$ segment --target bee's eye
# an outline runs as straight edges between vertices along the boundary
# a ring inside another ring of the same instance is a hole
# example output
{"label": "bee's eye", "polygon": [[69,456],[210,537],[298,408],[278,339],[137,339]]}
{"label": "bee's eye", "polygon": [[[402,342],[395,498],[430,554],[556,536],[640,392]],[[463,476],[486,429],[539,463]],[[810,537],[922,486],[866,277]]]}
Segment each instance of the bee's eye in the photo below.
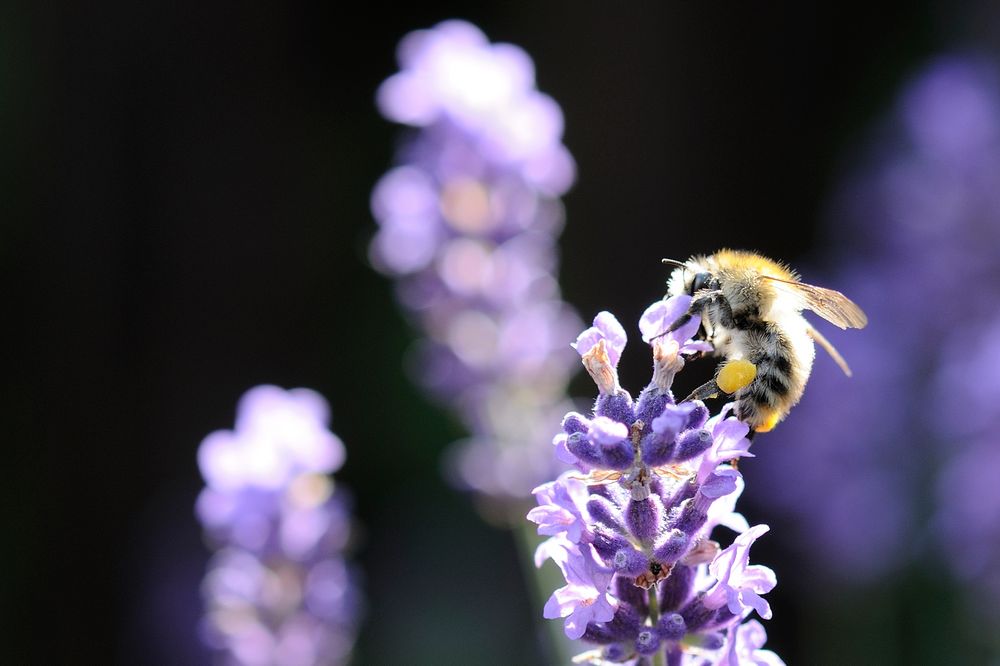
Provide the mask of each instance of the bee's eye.
{"label": "bee's eye", "polygon": [[706,272],[702,272],[695,275],[692,282],[690,295],[694,295],[697,292],[705,287],[712,276]]}

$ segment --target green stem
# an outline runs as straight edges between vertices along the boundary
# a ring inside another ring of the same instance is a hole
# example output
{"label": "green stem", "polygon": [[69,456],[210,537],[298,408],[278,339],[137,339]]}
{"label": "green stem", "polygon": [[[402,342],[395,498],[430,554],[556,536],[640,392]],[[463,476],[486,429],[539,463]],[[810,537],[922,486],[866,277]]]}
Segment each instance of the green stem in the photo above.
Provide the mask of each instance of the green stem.
{"label": "green stem", "polygon": [[[660,613],[658,597],[658,584],[653,584],[648,591],[648,598],[649,616],[652,626],[655,628],[660,618]],[[662,649],[654,653],[652,662],[653,666],[665,666],[665,655]]]}

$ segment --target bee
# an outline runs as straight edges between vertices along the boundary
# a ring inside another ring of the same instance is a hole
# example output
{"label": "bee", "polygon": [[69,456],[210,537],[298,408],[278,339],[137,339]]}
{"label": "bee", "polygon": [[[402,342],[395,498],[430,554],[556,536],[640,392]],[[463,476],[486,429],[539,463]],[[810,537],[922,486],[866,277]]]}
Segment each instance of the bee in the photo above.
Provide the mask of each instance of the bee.
{"label": "bee", "polygon": [[[841,328],[863,328],[867,323],[867,316],[856,304],[839,292],[803,283],[792,270],[757,253],[724,249],[708,256],[694,256],[685,262],[663,260],[676,266],[667,282],[669,296],[686,294],[693,297],[689,310],[666,331],[675,330],[698,314],[702,321],[698,336],[712,344],[716,356],[724,357],[727,362],[747,361],[755,366],[755,373],[746,385],[733,391],[736,416],[757,432],[769,431],[786,416],[801,397],[810,374],[815,354],[814,342],[823,347],[846,374],[851,377],[850,368],[830,342],[803,317],[802,310],[810,310]],[[692,392],[688,399],[704,399],[727,391],[720,389],[718,369],[715,378]]]}

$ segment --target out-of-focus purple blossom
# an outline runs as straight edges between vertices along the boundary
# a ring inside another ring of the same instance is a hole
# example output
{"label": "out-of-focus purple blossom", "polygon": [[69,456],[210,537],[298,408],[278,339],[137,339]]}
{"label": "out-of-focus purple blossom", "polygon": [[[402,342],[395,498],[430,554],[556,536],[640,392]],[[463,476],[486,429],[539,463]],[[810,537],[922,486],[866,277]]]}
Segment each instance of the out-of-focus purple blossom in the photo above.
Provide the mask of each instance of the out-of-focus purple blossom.
{"label": "out-of-focus purple blossom", "polygon": [[429,30],[413,31],[402,40],[397,53],[401,71],[384,81],[377,94],[379,108],[386,117],[400,123],[425,128],[451,122],[469,136],[475,148],[483,153],[490,162],[515,166],[533,185],[551,194],[559,195],[571,185],[574,175],[573,162],[562,142],[563,118],[558,104],[535,88],[533,60],[521,49],[511,44],[491,44],[479,29],[467,22],[454,20],[444,22]]}
{"label": "out-of-focus purple blossom", "polygon": [[[704,351],[690,340],[658,335],[685,312],[689,297],[674,297],[647,310],[640,327],[653,352],[653,379],[635,401],[617,382],[615,369],[626,342],[625,331],[611,313],[601,313],[590,328],[577,338],[576,349],[600,391],[591,417],[571,412],[562,419],[562,433],[555,438],[557,457],[576,468],[535,489],[537,506],[526,515],[548,539],[537,548],[536,565],[551,557],[563,573],[567,584],[555,591],[545,608],[545,618],[565,617],[566,636],[600,646],[578,656],[578,661],[596,664],[781,664],[774,654],[760,649],[766,637],[759,625],[741,624],[753,611],[768,619],[772,611],[762,596],[777,583],[773,570],[749,563],[749,546],[769,528],[765,524],[752,527],[735,510],[736,499],[743,489],[742,475],[729,462],[748,453],[748,427],[729,415],[730,407],[711,419],[700,401],[676,404],[662,367],[683,368],[684,358]],[[737,530],[736,540],[724,551],[710,536],[719,524]],[[661,353],[664,343],[673,347],[673,355]],[[685,330],[688,338],[698,330],[696,325]]]}
{"label": "out-of-focus purple blossom", "polygon": [[1000,606],[996,601],[1000,596],[1000,498],[995,471],[1000,463],[1000,316],[995,316],[970,338],[970,348],[951,348],[944,353],[934,388],[934,403],[940,406],[940,414],[962,415],[959,419],[939,419],[935,434],[940,440],[951,442],[957,449],[940,470],[935,491],[937,510],[931,521],[931,531],[940,537],[942,547],[955,574],[980,593],[977,602],[993,613],[1000,613]]}
{"label": "out-of-focus purple blossom", "polygon": [[351,530],[347,500],[327,475],[342,466],[345,455],[343,444],[328,428],[329,410],[324,398],[307,389],[284,390],[274,386],[257,386],[246,393],[239,402],[235,429],[211,433],[202,443],[197,456],[206,485],[195,507],[209,540],[218,550],[210,565],[202,587],[206,610],[203,626],[206,643],[217,651],[222,664],[268,665],[345,664],[353,645],[360,598],[343,553]]}
{"label": "out-of-focus purple blossom", "polygon": [[398,51],[400,71],[384,81],[377,93],[378,106],[386,118],[415,128],[397,155],[397,164],[374,186],[371,207],[379,227],[370,247],[371,262],[382,272],[396,279],[399,299],[424,336],[413,356],[412,370],[424,388],[456,411],[470,432],[470,439],[455,444],[448,465],[455,482],[503,505],[527,500],[532,488],[554,475],[545,429],[553,416],[567,411],[566,386],[577,366],[566,342],[579,328],[579,318],[562,300],[555,275],[558,266],[556,240],[564,219],[559,197],[574,180],[574,164],[562,141],[563,119],[557,103],[536,89],[532,59],[515,45],[490,43],[477,28],[463,21],[447,21],[427,30],[418,30],[404,37]]}
{"label": "out-of-focus purple blossom", "polygon": [[1000,488],[988,473],[996,456],[1000,418],[1000,364],[997,313],[1000,309],[1000,79],[995,63],[985,58],[946,55],[931,62],[907,83],[873,142],[867,162],[847,180],[835,202],[833,234],[848,241],[841,275],[826,279],[873,314],[864,334],[832,339],[854,369],[854,377],[846,381],[833,364],[818,360],[802,401],[768,439],[784,453],[752,473],[769,477],[750,480],[754,500],[784,514],[799,528],[789,541],[805,549],[812,565],[853,583],[877,580],[932,548],[943,554],[947,570],[970,582],[969,590],[1000,612]]}

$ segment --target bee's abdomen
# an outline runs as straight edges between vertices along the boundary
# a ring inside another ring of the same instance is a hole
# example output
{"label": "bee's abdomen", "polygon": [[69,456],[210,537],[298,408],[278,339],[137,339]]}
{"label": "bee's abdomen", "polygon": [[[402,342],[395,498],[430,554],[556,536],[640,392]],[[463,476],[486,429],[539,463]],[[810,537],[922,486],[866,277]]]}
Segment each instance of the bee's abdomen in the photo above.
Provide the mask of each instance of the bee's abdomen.
{"label": "bee's abdomen", "polygon": [[768,430],[783,417],[800,396],[801,391],[793,377],[790,345],[777,326],[769,322],[760,322],[747,328],[747,357],[756,367],[757,372],[753,381],[737,393],[737,417],[759,431]]}
{"label": "bee's abdomen", "polygon": [[786,401],[791,392],[791,381],[789,376],[783,372],[774,364],[766,362],[757,363],[757,374],[755,378],[745,389],[746,393],[745,398],[750,400],[757,404],[775,407],[779,406]]}

